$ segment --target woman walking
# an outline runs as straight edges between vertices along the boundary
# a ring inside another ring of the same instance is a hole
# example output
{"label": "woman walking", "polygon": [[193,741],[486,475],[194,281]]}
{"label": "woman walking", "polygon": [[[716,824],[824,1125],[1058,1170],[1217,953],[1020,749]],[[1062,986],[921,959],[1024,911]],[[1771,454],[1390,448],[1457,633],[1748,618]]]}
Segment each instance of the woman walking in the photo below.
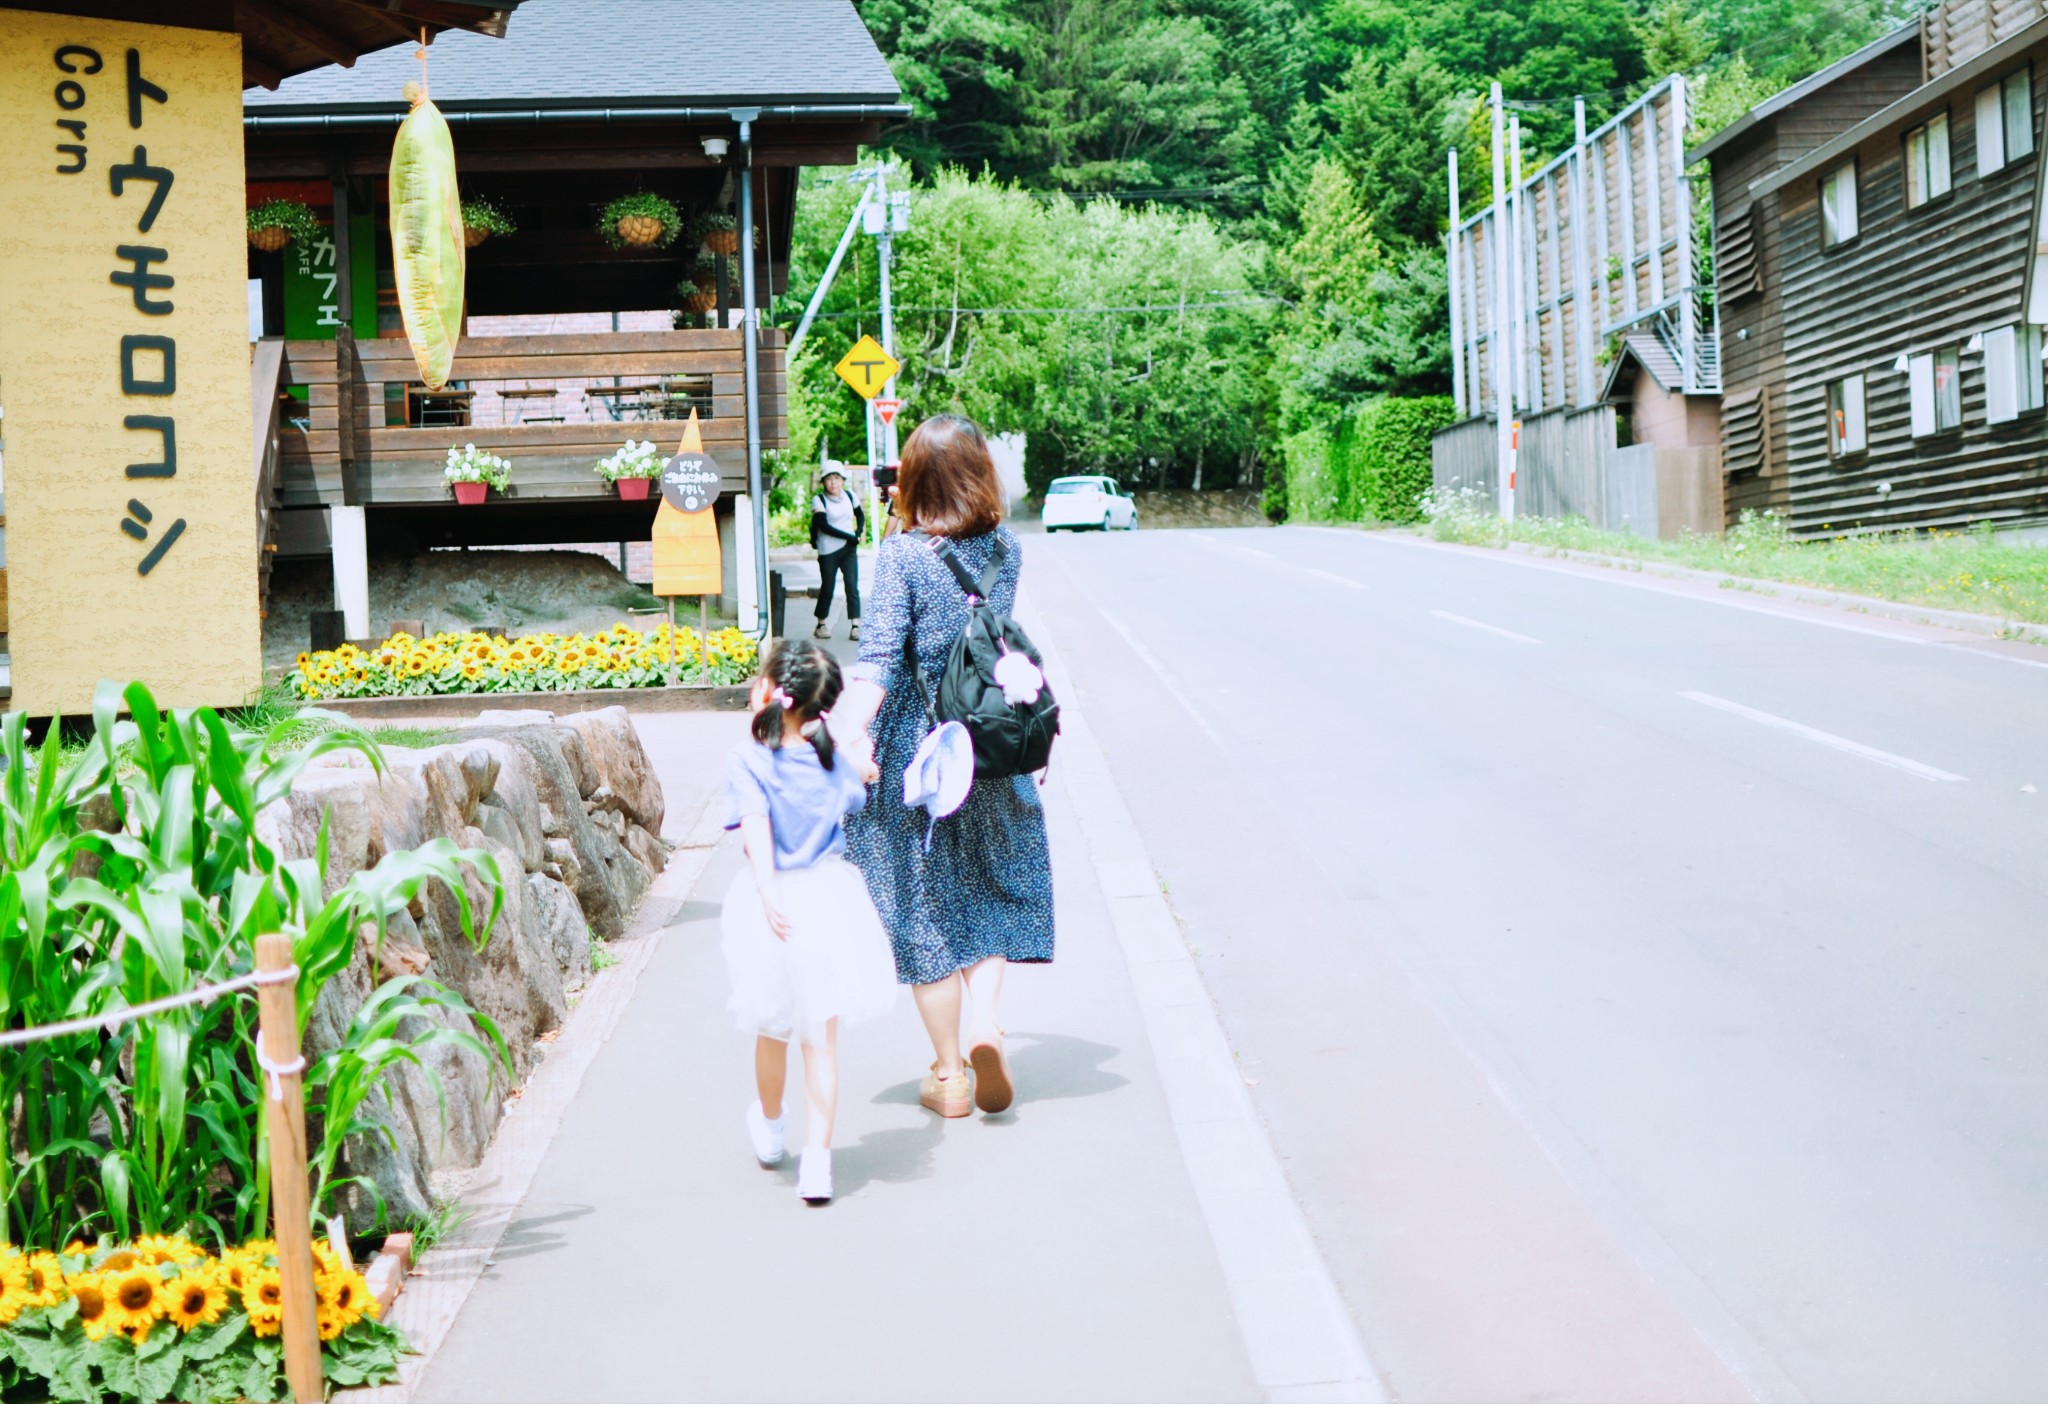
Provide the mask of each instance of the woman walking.
{"label": "woman walking", "polygon": [[1005,1110],[1016,1095],[998,1018],[1002,982],[1009,963],[1045,963],[1054,957],[1053,903],[1048,848],[1036,781],[1030,775],[976,781],[959,811],[937,822],[903,803],[902,776],[930,727],[926,700],[934,695],[949,651],[968,620],[967,598],[952,572],[933,554],[931,537],[944,537],[963,565],[978,577],[1003,555],[989,603],[1007,613],[1013,606],[1022,563],[1018,543],[1001,523],[1004,499],[980,429],[964,417],[945,415],[923,422],[903,448],[896,504],[910,531],[887,538],[878,551],[862,646],[834,715],[845,738],[866,726],[882,778],[865,807],[847,818],[848,855],[863,873],[894,950],[899,982],[910,984],[936,1056],[919,1099],[944,1118]]}

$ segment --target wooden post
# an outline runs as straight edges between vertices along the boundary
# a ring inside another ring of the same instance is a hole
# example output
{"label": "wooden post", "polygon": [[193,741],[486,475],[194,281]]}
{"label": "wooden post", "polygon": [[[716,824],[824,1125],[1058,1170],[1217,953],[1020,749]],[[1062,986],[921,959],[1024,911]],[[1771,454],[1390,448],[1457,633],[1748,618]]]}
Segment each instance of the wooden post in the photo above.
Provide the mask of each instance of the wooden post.
{"label": "wooden post", "polygon": [[[324,1393],[314,1285],[301,1060],[293,982],[259,985],[259,1047],[270,1144],[273,1220],[282,1291],[282,1331],[287,1379],[298,1404],[318,1404]],[[265,973],[289,970],[293,963],[290,937],[276,933],[257,937],[256,968]],[[271,1073],[271,1067],[293,1071]]]}
{"label": "wooden post", "polygon": [[700,673],[708,668],[708,595],[700,595]]}
{"label": "wooden post", "polygon": [[670,646],[669,650],[670,656],[669,660],[670,682],[674,682],[677,669],[676,618],[676,608],[675,599],[672,595],[668,600],[670,631],[669,640]]}

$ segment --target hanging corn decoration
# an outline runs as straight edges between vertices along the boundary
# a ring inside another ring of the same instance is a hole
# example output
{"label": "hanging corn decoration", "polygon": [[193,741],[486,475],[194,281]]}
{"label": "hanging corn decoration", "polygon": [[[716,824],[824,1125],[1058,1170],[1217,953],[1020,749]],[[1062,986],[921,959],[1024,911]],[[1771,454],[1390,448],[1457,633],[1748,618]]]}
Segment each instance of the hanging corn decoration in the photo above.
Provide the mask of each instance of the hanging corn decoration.
{"label": "hanging corn decoration", "polygon": [[398,130],[389,172],[394,275],[403,324],[423,380],[429,389],[441,389],[447,382],[463,316],[466,245],[450,128],[436,106],[421,93]]}

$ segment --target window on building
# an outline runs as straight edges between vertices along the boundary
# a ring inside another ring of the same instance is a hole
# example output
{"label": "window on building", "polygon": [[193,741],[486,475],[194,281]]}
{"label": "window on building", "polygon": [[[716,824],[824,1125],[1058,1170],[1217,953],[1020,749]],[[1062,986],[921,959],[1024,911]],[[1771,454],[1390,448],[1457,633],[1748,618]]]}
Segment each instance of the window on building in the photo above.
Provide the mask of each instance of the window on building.
{"label": "window on building", "polygon": [[1977,170],[1980,176],[1988,175],[2013,162],[2032,154],[2035,145],[2030,69],[2024,67],[2007,75],[1999,82],[1979,91],[1976,97]]}
{"label": "window on building", "polygon": [[1945,110],[1907,132],[1905,145],[1906,205],[1910,210],[1947,195],[1952,187],[1948,116]]}
{"label": "window on building", "polygon": [[2048,394],[2044,394],[2044,365],[2044,356],[2048,356],[2048,346],[2044,346],[2043,329],[2039,324],[2026,323],[2016,329],[2015,363],[2016,407],[2020,413],[2041,409],[2048,404]]}
{"label": "window on building", "polygon": [[1862,374],[1854,374],[1829,383],[1827,393],[1829,449],[1832,457],[1838,458],[1862,452],[1867,446],[1864,383]]}
{"label": "window on building", "polygon": [[1915,437],[1923,437],[1958,428],[1962,423],[1959,349],[1952,346],[1910,357],[1908,366],[1911,431]]}
{"label": "window on building", "polygon": [[1856,238],[1859,231],[1857,200],[1857,164],[1852,160],[1833,169],[1822,179],[1820,197],[1822,217],[1822,241],[1824,247],[1833,247]]}
{"label": "window on building", "polygon": [[2041,326],[2025,323],[1986,332],[1983,338],[1987,423],[1995,425],[2012,421],[2023,413],[2044,407],[2044,377]]}

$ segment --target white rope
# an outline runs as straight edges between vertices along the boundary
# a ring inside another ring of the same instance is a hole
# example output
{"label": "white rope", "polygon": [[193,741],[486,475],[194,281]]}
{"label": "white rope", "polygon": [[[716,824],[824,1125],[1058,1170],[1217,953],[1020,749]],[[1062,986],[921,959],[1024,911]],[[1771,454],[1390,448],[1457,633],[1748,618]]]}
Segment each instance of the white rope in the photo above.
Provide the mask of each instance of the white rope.
{"label": "white rope", "polygon": [[302,1052],[288,1063],[278,1063],[267,1057],[259,1042],[255,1050],[256,1062],[267,1075],[270,1091],[270,1100],[281,1103],[284,1099],[283,1076],[300,1074],[307,1067],[306,1060]]}
{"label": "white rope", "polygon": [[20,1046],[98,1029],[110,1030],[124,1023],[187,1006],[209,1003],[221,996],[263,986],[291,983],[297,979],[299,969],[292,965],[275,971],[256,971],[216,984],[138,1005],[128,1006],[102,1014],[0,1033],[0,1048]]}

